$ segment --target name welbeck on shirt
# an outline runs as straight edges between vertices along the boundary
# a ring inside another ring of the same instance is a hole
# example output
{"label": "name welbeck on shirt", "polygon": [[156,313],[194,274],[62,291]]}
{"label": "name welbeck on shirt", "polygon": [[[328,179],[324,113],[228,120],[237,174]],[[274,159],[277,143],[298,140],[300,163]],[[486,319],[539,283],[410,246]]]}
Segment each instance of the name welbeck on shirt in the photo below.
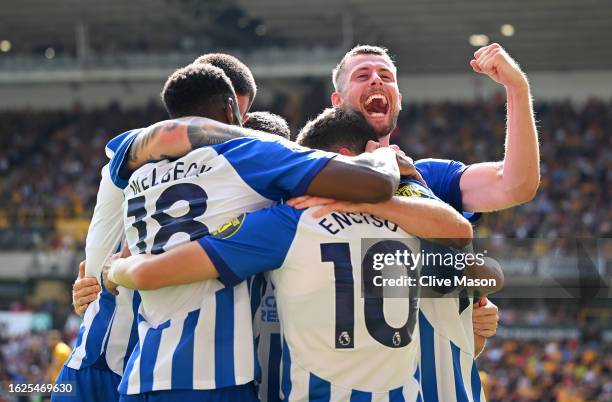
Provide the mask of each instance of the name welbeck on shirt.
{"label": "name welbeck on shirt", "polygon": [[367,224],[379,228],[384,226],[395,233],[398,229],[398,225],[387,220],[382,220],[372,215],[363,213],[348,213],[332,212],[318,222],[318,224],[331,234],[334,235],[354,224]]}
{"label": "name welbeck on shirt", "polygon": [[176,161],[173,166],[173,167],[163,174],[159,174],[158,167],[154,168],[148,175],[131,180],[130,181],[129,186],[135,195],[143,191],[160,184],[166,183],[172,180],[177,180],[191,176],[196,177],[203,173],[210,171],[213,168],[203,163],[201,164],[193,162],[187,166],[184,161]]}

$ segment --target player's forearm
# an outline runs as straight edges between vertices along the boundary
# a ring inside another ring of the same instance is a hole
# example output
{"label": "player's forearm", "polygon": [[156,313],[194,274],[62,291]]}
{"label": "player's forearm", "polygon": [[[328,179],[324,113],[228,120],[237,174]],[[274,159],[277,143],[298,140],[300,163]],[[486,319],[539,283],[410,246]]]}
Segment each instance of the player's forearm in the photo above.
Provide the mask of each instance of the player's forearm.
{"label": "player's forearm", "polygon": [[507,88],[507,125],[506,146],[501,183],[503,189],[511,194],[512,199],[518,204],[529,201],[535,196],[539,184],[540,176],[539,149],[537,133],[534,119],[531,96],[528,83],[525,79],[525,85],[515,88]]}
{"label": "player's forearm", "polygon": [[95,207],[86,238],[85,253],[86,253],[85,276],[90,277],[99,278],[103,265],[116,249],[121,239],[123,232],[122,205],[124,199],[123,192],[112,183],[108,172],[108,168],[106,165],[102,171],[102,175],[100,183]]}
{"label": "player's forearm", "polygon": [[460,185],[464,210],[475,212],[485,212],[506,209],[531,200],[535,196],[539,183],[540,172],[539,167],[539,151],[537,135],[533,114],[529,89],[526,80],[524,85],[517,88],[508,88],[508,102],[507,131],[505,149],[505,156],[503,162],[488,162],[473,164],[462,175]]}
{"label": "player's forearm", "polygon": [[393,195],[399,183],[400,176],[395,152],[389,148],[380,148],[371,153],[367,153],[354,157],[345,157],[340,155],[330,161],[311,182],[306,193],[308,195],[335,199],[345,201],[375,203],[389,200]]}
{"label": "player's forearm", "polygon": [[131,289],[140,289],[140,278],[137,273],[142,269],[143,260],[150,258],[154,258],[154,256],[141,254],[118,259],[113,262],[108,272],[108,279],[118,285]]}
{"label": "player's forearm", "polygon": [[377,204],[367,204],[367,212],[397,224],[405,231],[416,236],[438,242],[452,247],[461,248],[471,241],[473,234],[472,225],[453,208],[441,201],[415,197],[394,196],[390,201]]}
{"label": "player's forearm", "polygon": [[150,161],[169,158],[178,158],[183,156],[195,149],[203,146],[219,144],[232,139],[248,136],[266,136],[265,133],[225,124],[211,119],[199,117],[187,117],[159,122],[141,131],[131,146],[128,155],[128,168],[133,171]]}
{"label": "player's forearm", "polygon": [[208,256],[197,242],[192,242],[157,255],[148,255],[142,254],[120,259],[114,262],[109,273],[109,278],[115,283],[130,289],[145,290],[152,290],[164,287],[188,284],[218,277],[218,273]]}

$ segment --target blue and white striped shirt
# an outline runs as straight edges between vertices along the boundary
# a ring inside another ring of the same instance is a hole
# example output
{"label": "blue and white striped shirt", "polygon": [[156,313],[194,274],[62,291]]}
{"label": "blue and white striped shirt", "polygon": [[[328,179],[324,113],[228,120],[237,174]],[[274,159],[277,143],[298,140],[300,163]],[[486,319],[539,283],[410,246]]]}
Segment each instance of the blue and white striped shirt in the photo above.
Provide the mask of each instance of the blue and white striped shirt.
{"label": "blue and white striped shirt", "polygon": [[[450,298],[422,298],[420,302],[419,323],[421,346],[421,362],[420,366],[423,397],[425,402],[473,402],[485,402],[484,395],[474,357],[474,343],[472,325],[472,304],[468,299]],[[472,221],[478,219],[478,214],[470,214],[463,212],[460,184],[460,179],[467,166],[457,161],[437,159],[425,159],[414,162],[416,167],[436,196],[448,203]]]}
{"label": "blue and white striped shirt", "polygon": [[421,363],[423,399],[427,402],[486,402],[474,354],[474,344],[472,328],[472,304],[468,301],[469,306],[459,313],[460,306],[464,304],[459,298],[449,298],[427,299],[423,298],[420,305],[419,322],[421,345]]}
{"label": "blue and white striped shirt", "polygon": [[[362,298],[361,255],[362,238],[395,240],[381,240],[368,249],[395,247],[400,244],[407,250],[421,250],[422,242],[399,229],[397,225],[366,214],[332,214],[320,219],[313,218],[311,210],[297,211],[287,205],[277,205],[240,217],[237,229],[229,236],[209,236],[198,240],[219,272],[221,281],[228,286],[238,283],[252,275],[271,270],[270,276],[274,287],[282,337],[281,392],[285,401],[420,401],[418,365],[419,343],[416,327],[418,307],[416,291],[401,299]],[[275,233],[275,242],[269,242],[268,233]],[[271,396],[272,389],[268,388],[267,397]]]}
{"label": "blue and white striped shirt", "polygon": [[[262,208],[280,200],[304,194],[311,181],[335,154],[309,150],[281,139],[240,138],[217,145],[200,148],[175,161],[162,161],[145,165],[127,178],[121,177],[121,167],[134,135],[122,141],[111,163],[111,177],[116,184],[124,189],[125,199],[123,214],[126,239],[132,253],[160,253],[204,235],[217,228],[222,231],[233,230],[232,224],[219,228],[240,213]],[[138,292],[142,300],[138,313],[138,343],[129,359],[119,390],[120,394],[136,394],[151,391],[177,389],[212,389],[243,384],[254,380],[256,369],[252,325],[252,314],[247,283],[243,282],[232,288],[225,288],[217,279],[192,284]]]}

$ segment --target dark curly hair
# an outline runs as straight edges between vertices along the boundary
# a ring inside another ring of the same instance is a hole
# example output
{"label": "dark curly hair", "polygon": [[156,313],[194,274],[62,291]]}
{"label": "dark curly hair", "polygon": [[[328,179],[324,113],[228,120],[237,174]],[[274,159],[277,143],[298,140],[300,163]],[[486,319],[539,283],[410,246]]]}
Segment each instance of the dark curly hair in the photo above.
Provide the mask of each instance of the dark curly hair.
{"label": "dark curly hair", "polygon": [[231,81],[237,95],[243,96],[245,95],[249,97],[249,107],[252,103],[257,93],[257,87],[251,71],[245,64],[235,57],[228,54],[220,53],[210,53],[199,57],[193,62],[197,64],[202,63],[210,64],[223,70],[230,80]]}
{"label": "dark curly hair", "polygon": [[266,111],[258,111],[256,112],[250,112],[246,114],[247,119],[244,123],[243,127],[261,131],[272,134],[277,135],[286,139],[290,139],[290,130],[287,122],[283,117]]}
{"label": "dark curly hair", "polygon": [[338,108],[328,108],[315,118],[307,123],[300,132],[297,139],[297,143],[310,148],[328,151],[337,152],[340,148],[345,147],[349,149],[356,154],[364,152],[366,144],[370,140],[377,141],[378,138],[376,132],[368,123],[361,113],[353,111],[349,111]]}
{"label": "dark curly hair", "polygon": [[236,96],[231,81],[221,69],[208,64],[199,63],[186,66],[177,70],[169,76],[161,93],[161,98],[168,113],[171,118],[190,116],[211,117],[218,116],[220,112],[225,110],[227,100],[232,98],[237,106]]}

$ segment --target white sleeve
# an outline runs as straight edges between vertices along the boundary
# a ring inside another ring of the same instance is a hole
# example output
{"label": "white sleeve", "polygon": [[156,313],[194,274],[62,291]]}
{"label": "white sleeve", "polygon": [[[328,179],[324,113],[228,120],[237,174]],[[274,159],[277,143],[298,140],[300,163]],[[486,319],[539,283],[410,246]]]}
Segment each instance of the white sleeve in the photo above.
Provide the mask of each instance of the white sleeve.
{"label": "white sleeve", "polygon": [[91,222],[88,231],[85,250],[86,254],[86,276],[99,278],[103,265],[107,258],[115,252],[120,243],[123,233],[122,205],[124,200],[124,192],[111,181],[108,164],[102,168],[100,185],[98,191],[96,204]]}

